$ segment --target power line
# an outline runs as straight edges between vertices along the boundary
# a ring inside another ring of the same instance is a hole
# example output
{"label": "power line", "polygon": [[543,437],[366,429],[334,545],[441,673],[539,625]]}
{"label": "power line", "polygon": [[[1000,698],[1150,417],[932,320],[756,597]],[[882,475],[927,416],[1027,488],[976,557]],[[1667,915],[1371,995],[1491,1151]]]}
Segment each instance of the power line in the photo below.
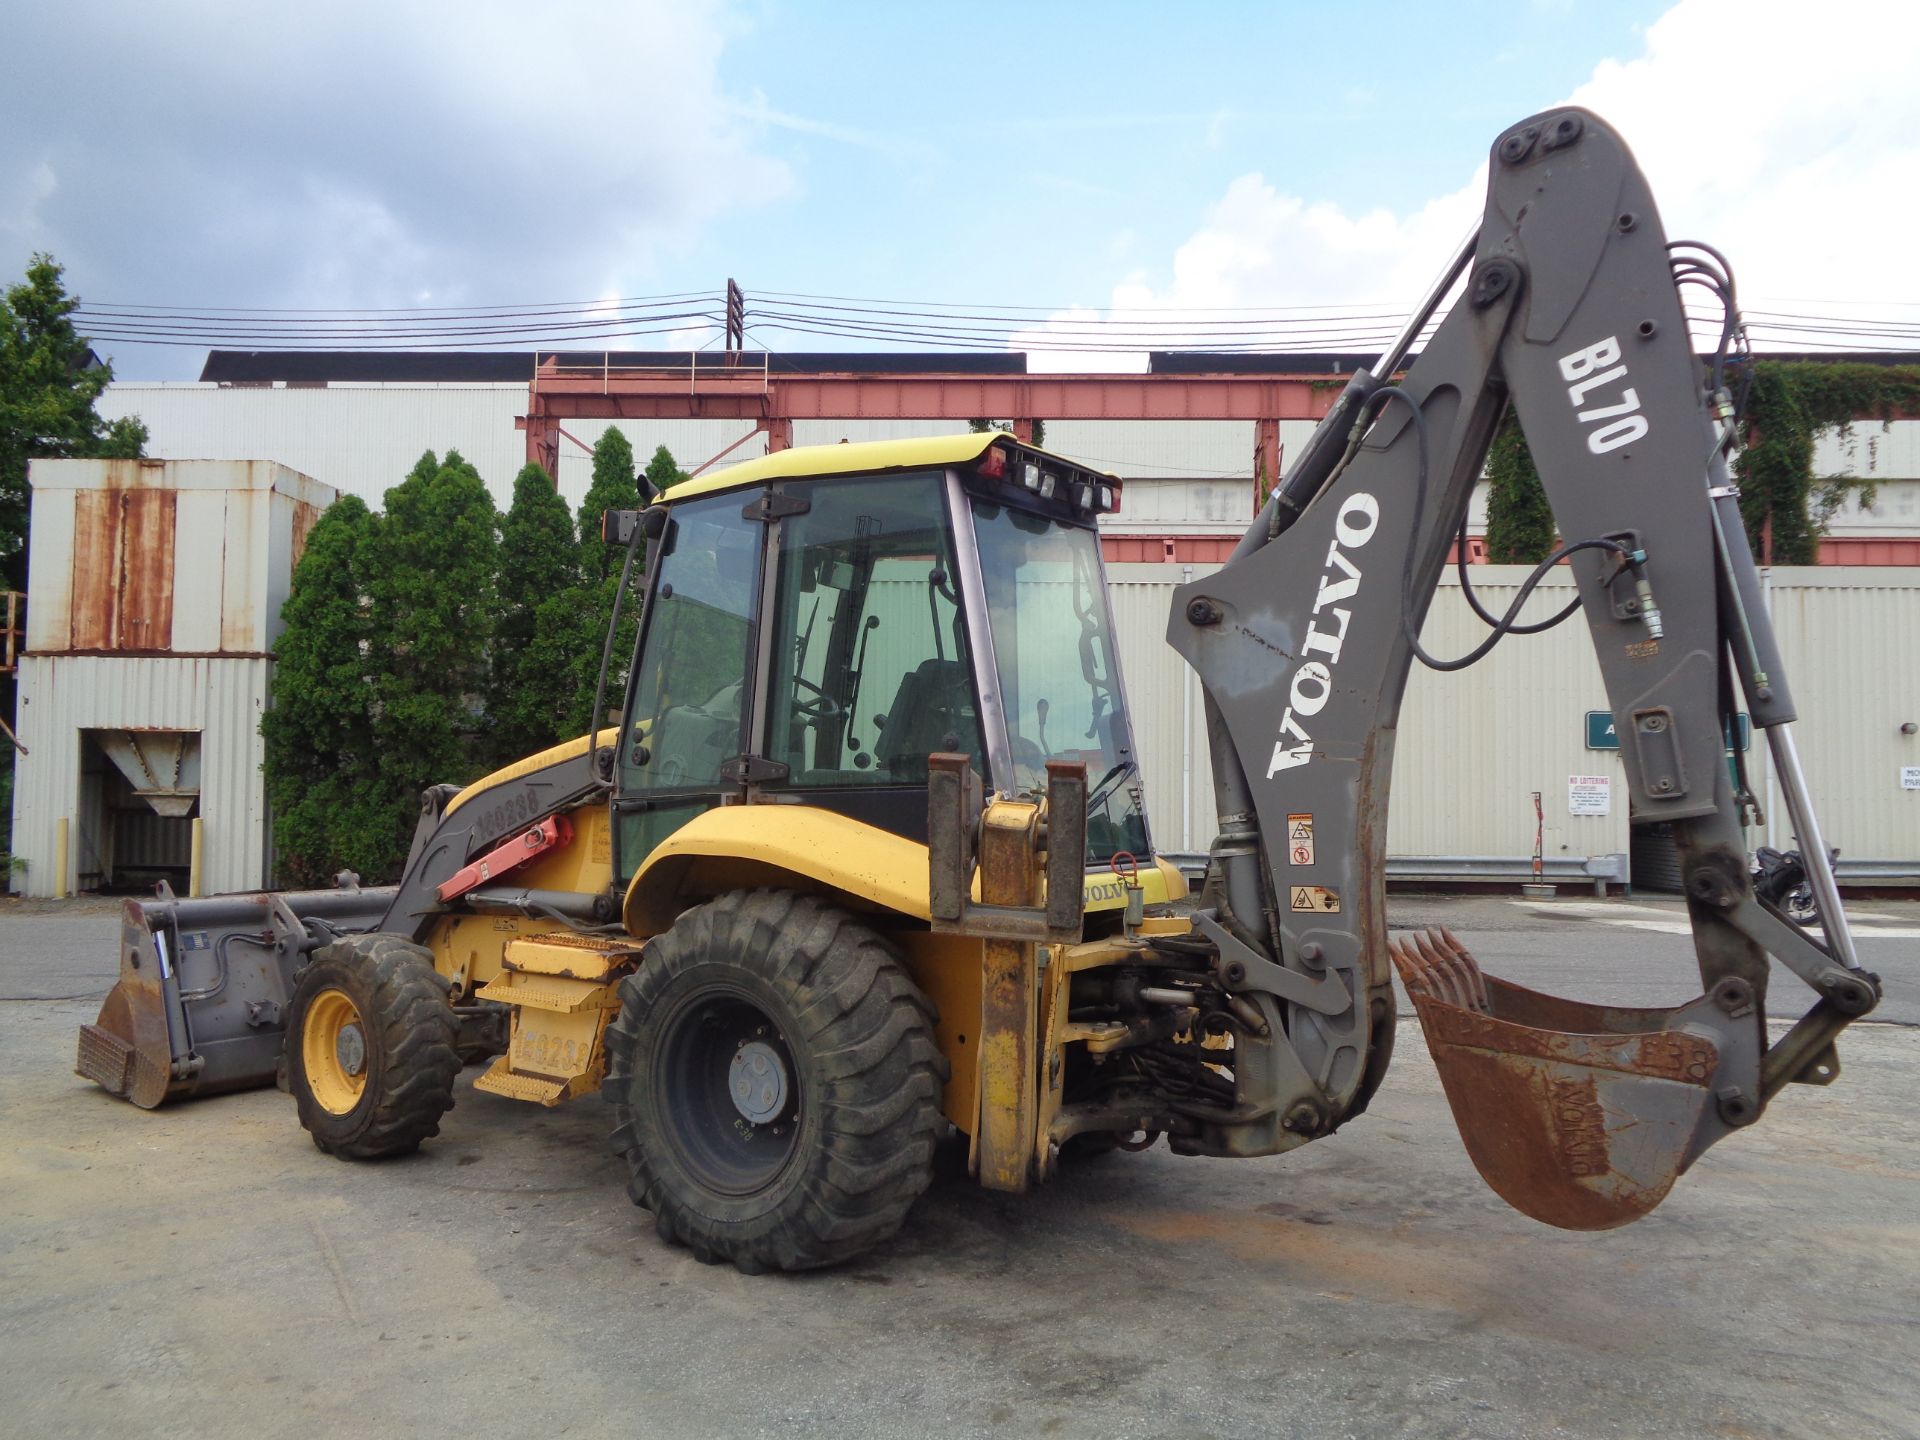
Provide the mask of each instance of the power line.
{"label": "power line", "polygon": [[[757,292],[758,307],[716,292],[461,307],[309,308],[174,306],[127,302],[77,307],[76,317],[100,342],[277,350],[364,350],[536,348],[699,331],[711,338],[724,324],[763,335],[800,335],[886,346],[1081,353],[1192,351],[1240,354],[1367,349],[1392,339],[1406,313],[1381,302],[1247,307],[1130,306],[1095,310],[1074,307],[894,300],[785,291]],[[1912,348],[1920,344],[1920,318],[1842,315],[1803,308],[1746,311],[1747,334],[1756,341],[1799,349]],[[1688,329],[1711,337],[1722,317],[1707,304],[1686,307]],[[1858,305],[1868,302],[1771,302],[1805,307]],[[1920,302],[1886,302],[1890,308],[1920,308]]]}

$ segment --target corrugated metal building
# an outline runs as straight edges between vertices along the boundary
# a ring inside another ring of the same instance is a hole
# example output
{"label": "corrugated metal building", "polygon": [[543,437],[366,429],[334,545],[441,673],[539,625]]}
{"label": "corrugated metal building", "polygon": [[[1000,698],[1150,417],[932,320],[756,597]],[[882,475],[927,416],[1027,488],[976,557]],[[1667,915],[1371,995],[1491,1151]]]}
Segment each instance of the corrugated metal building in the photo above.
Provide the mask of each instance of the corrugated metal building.
{"label": "corrugated metal building", "polygon": [[[1586,715],[1608,706],[1585,626],[1576,618],[1560,629],[1536,637],[1511,637],[1466,673],[1437,673],[1415,663],[1400,716],[1388,839],[1391,873],[1402,877],[1461,878],[1522,875],[1534,844],[1533,791],[1541,794],[1543,856],[1555,878],[1579,879],[1589,859],[1629,852],[1623,766],[1617,749],[1589,748]],[[1920,567],[1777,567],[1767,580],[1770,605],[1801,717],[1796,738],[1829,842],[1842,847],[1842,877],[1858,882],[1920,879],[1920,788],[1908,788],[1920,763],[1920,736],[1901,729],[1920,722],[1920,665],[1912,664],[1920,622]],[[1134,710],[1155,845],[1170,851],[1204,851],[1216,832],[1202,700],[1191,671],[1164,640],[1174,586],[1213,572],[1214,566],[1118,564],[1109,567],[1123,671]],[[1433,655],[1462,655],[1486,635],[1448,572],[1423,629],[1423,644]],[[1756,742],[1747,760],[1768,823],[1750,836],[1752,845],[1794,846],[1763,742]],[[1472,580],[1488,609],[1503,612],[1528,572],[1524,566],[1473,566]],[[1611,801],[1605,815],[1573,813],[1568,781],[1575,776],[1602,778]],[[1521,619],[1542,619],[1571,598],[1571,584],[1556,576],[1540,586]]]}
{"label": "corrugated metal building", "polygon": [[[133,886],[166,877],[185,890],[192,821],[204,825],[203,887],[211,891],[256,888],[268,879],[269,844],[258,720],[268,701],[270,654],[294,565],[315,519],[337,494],[301,473],[264,461],[44,460],[32,463],[33,508],[25,654],[19,667],[18,731],[30,753],[17,761],[12,847],[28,866],[14,888],[39,897],[64,889]],[[61,877],[56,857],[61,829],[67,834],[67,873]]]}
{"label": "corrugated metal building", "polygon": [[[1776,614],[1806,720],[1799,738],[1829,831],[1855,873],[1868,861],[1920,876],[1920,792],[1900,789],[1901,767],[1920,765],[1920,739],[1899,734],[1899,724],[1920,718],[1915,668],[1902,663],[1920,626],[1920,570],[1895,565],[1920,544],[1920,421],[1867,422],[1818,443],[1816,473],[1853,475],[1879,483],[1871,506],[1850,500],[1834,517],[1824,559],[1880,562],[1773,573]],[[1584,746],[1584,713],[1606,705],[1596,667],[1579,626],[1547,637],[1512,639],[1464,676],[1415,671],[1403,711],[1389,847],[1399,874],[1514,873],[1534,848],[1533,790],[1542,792],[1542,845],[1549,868],[1577,874],[1584,859],[1629,849],[1618,756]],[[1127,680],[1135,708],[1157,841],[1167,849],[1201,851],[1213,836],[1211,778],[1197,686],[1163,639],[1171,587],[1188,574],[1206,574],[1243,529],[1251,506],[1253,426],[1217,421],[1054,421],[1046,426],[1047,447],[1128,477],[1124,510],[1103,522]],[[113,385],[100,400],[103,415],[142,415],[156,456],[272,457],[377,505],[424,449],[457,448],[477,465],[502,507],[525,452],[513,418],[527,408],[525,384],[335,383]],[[689,468],[741,438],[741,420],[649,420],[623,423],[641,460],[662,443]],[[795,421],[795,444],[953,432],[958,421]],[[1429,649],[1460,654],[1482,634],[1447,576],[1427,628]],[[559,488],[577,506],[587,487],[589,447],[607,422],[568,422]],[[1604,775],[1616,801],[1605,815],[1571,814],[1566,784],[1570,775]],[[1511,596],[1521,572],[1475,565],[1474,580],[1497,605]],[[1312,424],[1287,420],[1280,431],[1284,454],[1296,453]],[[725,465],[763,453],[758,435],[725,456]],[[1770,804],[1771,827],[1755,843],[1791,844]],[[1544,615],[1558,585],[1550,581],[1531,607]],[[1476,498],[1469,530],[1483,531],[1484,500]]]}

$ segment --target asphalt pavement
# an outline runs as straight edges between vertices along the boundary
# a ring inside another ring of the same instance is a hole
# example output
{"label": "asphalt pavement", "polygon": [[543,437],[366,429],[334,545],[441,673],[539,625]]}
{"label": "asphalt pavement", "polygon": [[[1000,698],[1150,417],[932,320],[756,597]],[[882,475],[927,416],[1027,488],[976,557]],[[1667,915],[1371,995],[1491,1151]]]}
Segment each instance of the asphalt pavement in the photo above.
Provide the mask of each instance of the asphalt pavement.
{"label": "asphalt pavement", "polygon": [[[1290,1156],[1239,1162],[1180,1159],[1161,1149],[1086,1163],[1027,1197],[994,1195],[945,1173],[894,1242],[837,1271],[750,1279],[662,1245],[623,1194],[595,1102],[542,1111],[469,1090],[419,1156],[377,1164],[345,1164],[317,1153],[272,1089],[141,1113],[71,1075],[75,1031],[113,977],[117,920],[110,904],[0,907],[0,1432],[25,1436],[275,1437],[532,1433],[544,1436],[1478,1436],[1911,1437],[1920,1433],[1920,1028],[1920,905],[1864,904],[1862,956],[1889,981],[1883,1011],[1842,1038],[1839,1084],[1788,1089],[1760,1124],[1713,1149],[1647,1221],[1601,1235],[1554,1232],[1507,1210],[1480,1182],[1463,1153],[1415,1024],[1402,1023],[1394,1070],[1368,1116]],[[1448,924],[1494,974],[1593,1000],[1673,1003],[1694,993],[1676,906],[1639,899],[1602,912],[1501,900],[1394,897],[1395,925]]]}

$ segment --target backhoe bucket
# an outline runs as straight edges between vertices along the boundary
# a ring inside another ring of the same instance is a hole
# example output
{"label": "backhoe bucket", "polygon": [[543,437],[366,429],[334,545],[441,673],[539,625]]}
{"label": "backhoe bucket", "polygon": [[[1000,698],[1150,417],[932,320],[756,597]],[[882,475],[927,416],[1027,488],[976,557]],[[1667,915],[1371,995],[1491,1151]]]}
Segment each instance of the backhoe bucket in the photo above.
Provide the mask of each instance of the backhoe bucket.
{"label": "backhoe bucket", "polygon": [[95,1021],[80,1028],[75,1072],[142,1108],[153,1109],[172,1100],[271,1085],[276,1081],[293,973],[308,951],[333,930],[362,930],[378,925],[394,894],[393,889],[343,889],[274,895],[254,894],[181,902],[165,887],[155,901],[129,900],[123,905],[119,980],[107,996]]}
{"label": "backhoe bucket", "polygon": [[1509,1204],[1534,1219],[1565,1229],[1596,1230],[1622,1226],[1646,1215],[1662,1201],[1679,1175],[1708,1143],[1757,1116],[1757,1038],[1752,1003],[1742,981],[1723,981],[1712,995],[1675,1009],[1636,1009],[1591,1005],[1545,995],[1486,976],[1451,933],[1442,930],[1394,938],[1389,950],[1413,1000],[1466,1149],[1485,1180]]}

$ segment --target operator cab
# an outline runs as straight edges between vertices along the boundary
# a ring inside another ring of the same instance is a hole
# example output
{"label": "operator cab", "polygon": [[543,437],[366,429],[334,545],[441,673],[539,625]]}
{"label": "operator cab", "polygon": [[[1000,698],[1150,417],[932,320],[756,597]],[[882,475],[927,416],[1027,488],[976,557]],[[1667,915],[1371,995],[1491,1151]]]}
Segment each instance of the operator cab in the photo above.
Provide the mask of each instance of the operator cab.
{"label": "operator cab", "polygon": [[1119,481],[998,434],[967,435],[784,451],[675,487],[664,532],[652,545],[646,603],[630,682],[618,766],[616,866],[623,881],[675,830],[712,805],[742,801],[815,805],[924,843],[929,754],[968,753],[990,792],[1013,796],[1044,791],[1048,760],[1084,762],[1089,786],[1087,867],[1104,872],[1121,851],[1146,858],[1150,846],[1095,522],[1118,504]]}

